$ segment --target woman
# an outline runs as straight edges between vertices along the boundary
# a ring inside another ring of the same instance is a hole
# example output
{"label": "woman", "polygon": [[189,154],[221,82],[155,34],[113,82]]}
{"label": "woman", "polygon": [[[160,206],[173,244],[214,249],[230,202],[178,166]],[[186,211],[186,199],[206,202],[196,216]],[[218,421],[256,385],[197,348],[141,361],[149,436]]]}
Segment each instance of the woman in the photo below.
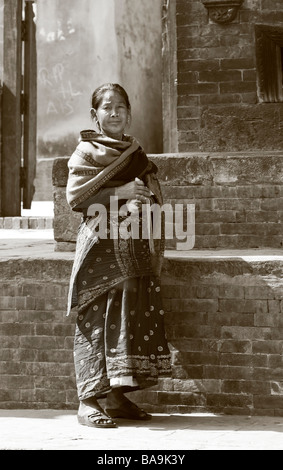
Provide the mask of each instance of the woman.
{"label": "woman", "polygon": [[[156,177],[157,168],[148,158],[135,138],[124,133],[131,117],[131,110],[128,95],[119,84],[105,84],[95,90],[92,96],[91,114],[100,132],[90,130],[82,131],[80,142],[69,161],[69,176],[67,186],[67,199],[71,209],[84,213],[78,233],[75,258],[70,282],[69,309],[77,306],[78,313],[74,343],[74,357],[78,396],[80,403],[78,414],[79,424],[98,427],[117,427],[113,418],[144,420],[152,417],[123,395],[131,391],[151,386],[157,383],[158,377],[170,374],[170,355],[165,335],[163,321],[164,311],[162,307],[159,278],[163,253],[163,238],[152,241],[144,230],[144,215],[152,203],[162,204],[162,198],[158,181]],[[97,400],[106,397],[105,411]]]}

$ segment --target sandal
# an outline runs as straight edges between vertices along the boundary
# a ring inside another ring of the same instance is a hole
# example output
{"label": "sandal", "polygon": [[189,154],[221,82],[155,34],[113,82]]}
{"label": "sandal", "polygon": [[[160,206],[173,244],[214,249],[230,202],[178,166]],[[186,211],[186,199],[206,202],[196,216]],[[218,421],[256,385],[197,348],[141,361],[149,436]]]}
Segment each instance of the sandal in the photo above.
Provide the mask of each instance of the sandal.
{"label": "sandal", "polygon": [[124,403],[118,408],[106,408],[105,411],[111,418],[120,418],[132,420],[149,420],[153,417],[152,416],[129,400],[127,399],[128,400]]}
{"label": "sandal", "polygon": [[96,409],[92,407],[88,406],[81,402],[80,401],[80,405],[77,417],[79,424],[84,425],[91,427],[102,428],[113,428],[117,427],[116,423],[112,420],[110,416],[104,413],[102,409]]}

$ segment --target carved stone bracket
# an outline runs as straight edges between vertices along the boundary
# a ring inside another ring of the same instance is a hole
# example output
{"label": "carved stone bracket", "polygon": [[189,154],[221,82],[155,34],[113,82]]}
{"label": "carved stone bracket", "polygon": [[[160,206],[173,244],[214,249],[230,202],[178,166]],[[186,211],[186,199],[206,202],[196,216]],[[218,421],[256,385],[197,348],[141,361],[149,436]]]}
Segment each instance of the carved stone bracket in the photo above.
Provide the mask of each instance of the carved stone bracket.
{"label": "carved stone bracket", "polygon": [[213,21],[220,24],[228,23],[234,20],[240,7],[244,0],[202,0],[202,2],[207,9],[209,14],[209,18]]}

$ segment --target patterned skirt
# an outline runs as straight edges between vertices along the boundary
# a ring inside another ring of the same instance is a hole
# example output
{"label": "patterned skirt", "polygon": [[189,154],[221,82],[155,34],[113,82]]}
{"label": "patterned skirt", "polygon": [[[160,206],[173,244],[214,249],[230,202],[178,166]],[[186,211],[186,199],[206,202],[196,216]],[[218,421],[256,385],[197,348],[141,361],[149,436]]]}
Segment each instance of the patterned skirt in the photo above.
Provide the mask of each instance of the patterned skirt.
{"label": "patterned skirt", "polygon": [[[171,375],[171,359],[164,326],[164,310],[162,304],[160,280],[152,271],[150,264],[150,254],[147,240],[128,241],[122,250],[120,245],[117,251],[114,240],[104,239],[97,242],[90,250],[79,270],[76,279],[76,287],[78,302],[78,312],[74,343],[74,358],[78,396],[80,400],[93,396],[101,397],[113,387],[121,387],[127,391],[148,387],[156,384],[159,377]],[[126,269],[128,274],[118,275],[116,269],[118,263],[120,272]]]}

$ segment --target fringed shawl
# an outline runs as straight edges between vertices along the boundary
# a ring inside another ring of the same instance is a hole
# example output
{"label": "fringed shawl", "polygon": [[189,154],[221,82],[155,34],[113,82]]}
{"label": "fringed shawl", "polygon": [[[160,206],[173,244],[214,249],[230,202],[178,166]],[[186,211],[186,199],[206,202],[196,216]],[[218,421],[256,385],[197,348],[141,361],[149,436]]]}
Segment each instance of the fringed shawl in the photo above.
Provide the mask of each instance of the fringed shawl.
{"label": "fringed shawl", "polygon": [[[79,205],[94,195],[101,187],[118,186],[133,180],[136,176],[143,180],[154,195],[155,202],[162,205],[162,196],[159,183],[156,176],[157,168],[155,164],[150,161],[136,140],[129,136],[124,136],[124,140],[120,141],[103,136],[91,130],[81,131],[81,141],[68,162],[69,176],[66,191],[67,200],[73,211],[80,211]],[[68,315],[71,308],[77,305],[76,277],[84,261],[97,241],[95,230],[99,220],[94,217],[88,217],[86,222],[80,225],[77,241],[76,253],[71,276],[68,303]],[[154,241],[155,249],[151,256],[151,263],[153,271],[159,276],[161,269],[164,250],[164,219],[161,226],[162,238]],[[117,270],[116,277],[113,282],[120,282],[131,276],[131,264],[134,260],[128,259],[128,272],[122,272],[120,268],[122,263],[117,263]],[[102,280],[98,290],[90,289],[90,294],[94,298],[114,285]],[[119,250],[116,248],[116,256],[118,261],[120,256]]]}
{"label": "fringed shawl", "polygon": [[78,205],[92,196],[102,187],[113,186],[118,186],[132,180],[136,177],[142,178],[147,173],[156,172],[157,168],[153,163],[149,161],[146,155],[135,138],[129,136],[125,136],[125,140],[119,141],[110,138],[97,133],[91,130],[81,131],[81,141],[68,162],[69,174],[66,196],[70,206],[74,211]]}

